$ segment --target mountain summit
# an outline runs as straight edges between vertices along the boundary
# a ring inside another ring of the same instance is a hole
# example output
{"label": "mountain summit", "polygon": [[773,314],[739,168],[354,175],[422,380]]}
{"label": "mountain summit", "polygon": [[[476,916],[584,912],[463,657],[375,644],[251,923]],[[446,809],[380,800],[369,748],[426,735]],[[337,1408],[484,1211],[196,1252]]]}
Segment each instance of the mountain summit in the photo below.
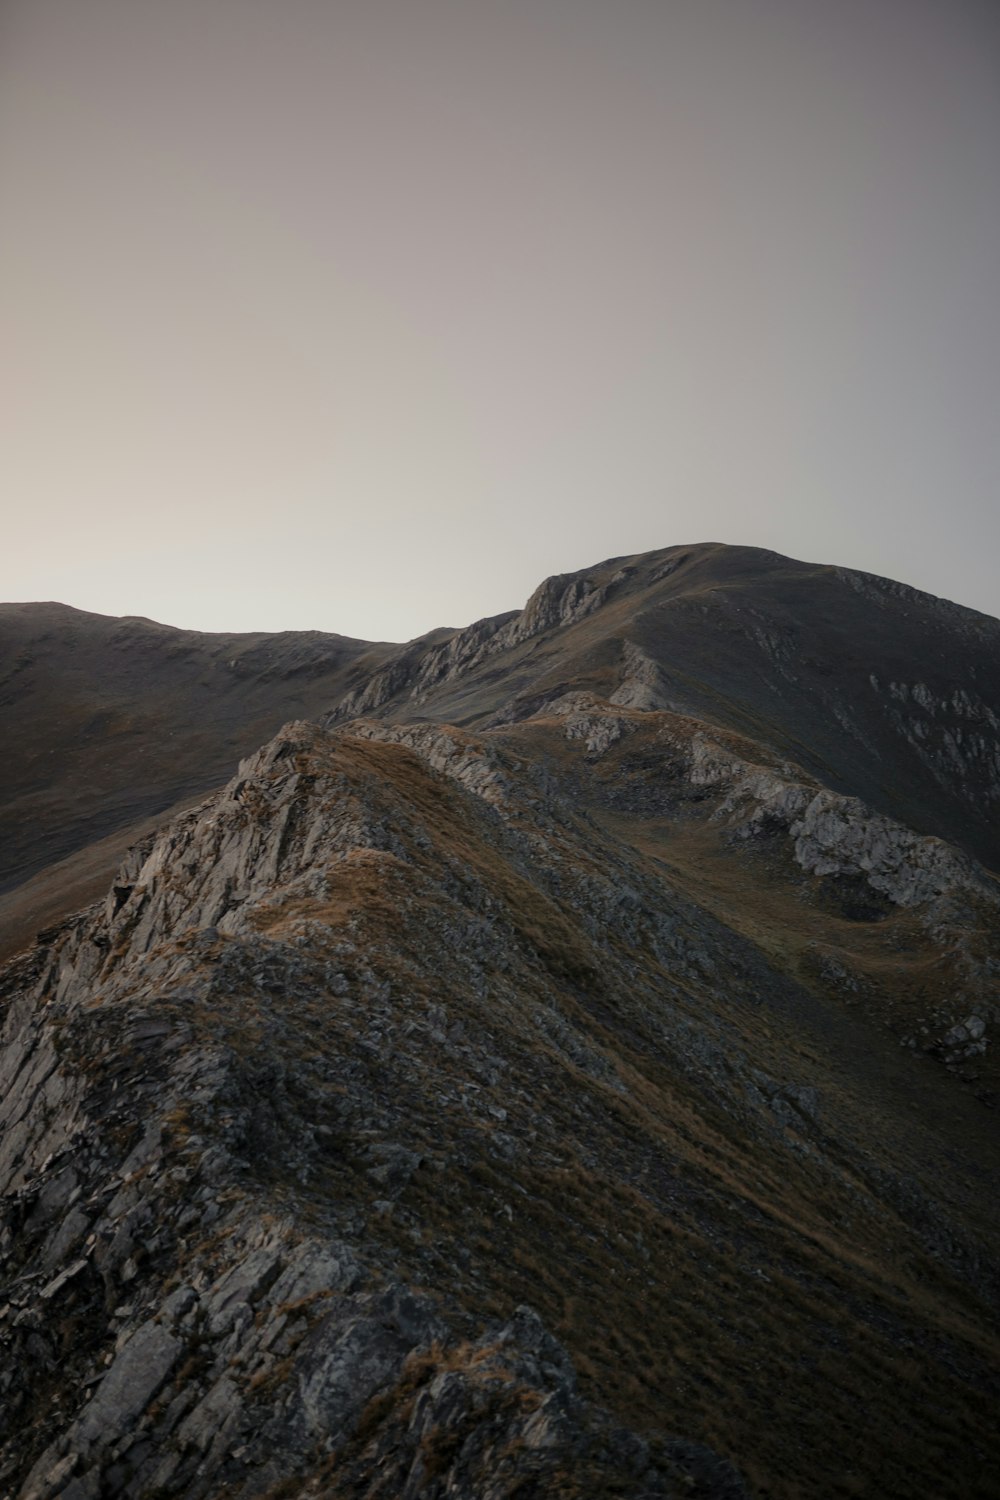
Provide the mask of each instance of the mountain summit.
{"label": "mountain summit", "polygon": [[50,924],[1,971],[0,1487],[18,1500],[242,1496],[423,1497],[971,1496],[995,1493],[997,1457],[996,1067],[990,1036],[1000,1014],[1000,622],[883,579],[749,549],[700,545],[629,557],[545,581],[522,610],[395,647],[324,635],[206,636],[43,605],[0,609],[0,704],[10,771],[3,807],[8,949]]}

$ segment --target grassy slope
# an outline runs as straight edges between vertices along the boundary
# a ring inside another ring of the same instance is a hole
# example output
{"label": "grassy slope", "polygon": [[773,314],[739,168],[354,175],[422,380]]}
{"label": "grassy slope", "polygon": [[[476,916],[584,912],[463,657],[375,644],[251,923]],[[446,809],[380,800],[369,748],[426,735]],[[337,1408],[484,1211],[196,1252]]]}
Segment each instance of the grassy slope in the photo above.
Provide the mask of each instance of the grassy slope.
{"label": "grassy slope", "polygon": [[[976,734],[995,744],[995,731],[946,702],[960,688],[977,704],[1000,704],[1000,626],[996,621],[896,585],[749,549],[706,545],[618,559],[578,575],[602,584],[626,569],[599,611],[568,627],[547,631],[414,699],[404,688],[378,711],[384,717],[424,717],[481,727],[502,710],[527,715],[549,696],[582,686],[609,695],[625,675],[623,643],[638,645],[659,668],[658,692],[664,701],[713,724],[741,731],[779,754],[789,755],[828,785],[854,794],[921,831],[937,833],[1000,869],[1000,768],[969,749]],[[0,739],[5,751],[5,783],[0,808],[0,894],[93,844],[88,867],[110,873],[119,843],[103,844],[224,781],[239,760],[288,719],[318,717],[397,655],[400,649],[316,633],[201,635],[135,619],[111,619],[55,605],[0,605]],[[47,921],[66,911],[54,880],[40,905],[37,886],[3,902],[3,946],[7,952],[40,912]],[[932,709],[893,696],[889,683],[925,686]],[[436,632],[405,649],[414,662],[449,634]],[[956,737],[969,755],[966,769],[956,773],[947,739]],[[88,887],[73,877],[65,884],[68,903]],[[922,721],[923,743],[907,739],[915,720]]]}
{"label": "grassy slope", "polygon": [[[427,1006],[487,1048],[496,1065],[469,1073],[460,1051],[423,1046],[411,1059],[392,1051],[375,1087],[398,1110],[408,1147],[426,1156],[387,1217],[370,1219],[366,1235],[386,1243],[397,1271],[467,1306],[472,1321],[530,1302],[568,1344],[589,1389],[631,1424],[685,1433],[735,1458],[759,1496],[987,1496],[998,1456],[992,1418],[1000,1368],[994,1306],[975,1285],[995,1232],[996,1141],[992,1114],[927,1057],[902,1051],[881,1003],[905,1005],[913,971],[927,958],[927,940],[893,922],[854,922],[831,910],[775,856],[766,888],[758,856],[727,841],[686,807],[651,831],[645,820],[600,812],[613,765],[591,768],[546,725],[529,725],[500,738],[511,758],[545,764],[578,809],[546,831],[549,853],[535,870],[464,800],[400,747],[351,742],[304,759],[301,768],[397,831],[398,851],[365,850],[331,867],[328,897],[306,901],[278,890],[256,918],[261,935],[280,943],[308,931],[313,953],[349,937],[390,991],[394,1025],[426,1026]],[[651,909],[676,917],[708,964],[664,961],[652,944],[592,920],[574,882],[602,869],[634,887]],[[287,1017],[286,1049],[309,1059],[358,1057],[356,1022],[322,1000]],[[372,1189],[351,1135],[337,1133],[331,1165],[312,1190],[310,1211],[322,1220],[329,1202],[370,1214]],[[477,990],[455,934],[486,900],[492,924],[510,932],[513,966]],[[869,975],[900,940],[910,952],[863,999],[804,971],[803,948],[817,942]],[[752,1073],[818,1090],[818,1115],[788,1124],[749,1104]],[[224,1002],[208,1022],[248,1046],[242,1002],[228,1019]],[[538,1020],[554,1011],[576,1039],[570,1052]],[[474,1111],[450,1101],[475,1077]],[[279,1160],[274,1160],[274,1190],[287,1195]]]}
{"label": "grassy slope", "polygon": [[474,727],[487,724],[500,711],[529,716],[547,699],[580,687],[610,696],[629,671],[622,654],[626,642],[639,647],[659,670],[659,703],[744,735],[798,764],[830,787],[856,796],[921,832],[938,834],[1000,870],[1000,764],[996,715],[1000,710],[1000,622],[890,581],[797,561],[755,549],[703,545],[617,559],[574,576],[610,586],[602,608],[570,625],[537,636],[414,698],[398,693],[379,712],[386,717],[427,717]]}
{"label": "grassy slope", "polygon": [[[319,715],[344,689],[354,671],[368,672],[388,648],[317,632],[206,636],[137,619],[114,619],[48,604],[0,606],[0,738],[4,751],[4,785],[0,808],[0,893],[4,893],[2,946],[8,951],[38,914],[44,922],[62,914],[101,878],[109,879],[123,844],[139,836],[151,818],[158,818],[225,781],[238,761],[289,719]],[[10,893],[42,874],[42,884],[23,891],[23,905]]]}
{"label": "grassy slope", "polygon": [[[377,1227],[402,1274],[466,1305],[471,1321],[529,1301],[569,1344],[586,1384],[627,1420],[703,1439],[736,1459],[759,1496],[987,1496],[996,1492],[997,1308],[989,1289],[998,1164],[994,1117],[982,1102],[1000,1083],[989,1053],[976,1080],[949,1076],[928,1056],[899,1047],[901,1035],[961,991],[960,953],[901,911],[858,917],[834,890],[802,874],[779,845],[732,842],[711,801],[676,796],[651,716],[596,764],[549,719],[490,732],[517,777],[543,775],[563,804],[538,867],[406,749],[353,741],[302,766],[400,834],[403,854],[364,849],[337,865],[322,903],[278,892],[256,916],[261,937],[276,944],[307,930],[319,948],[349,935],[390,990],[394,1014],[424,1026],[431,1006],[488,1046],[504,1066],[472,1075],[448,1049],[392,1057],[372,1080],[405,1122],[406,1142],[435,1166],[415,1173]],[[995,623],[892,590],[858,591],[827,571],[745,552],[699,549],[657,582],[666,554],[633,561],[635,574],[596,616],[530,641],[416,703],[389,702],[386,716],[424,715],[482,725],[518,693],[523,714],[558,691],[584,686],[607,692],[621,679],[621,640],[634,640],[661,664],[663,693],[703,720],[730,728],[923,828],[992,855],[996,834],[978,781],[942,787],[899,733],[892,696],[866,696],[868,679],[924,682],[941,702],[966,673],[979,698],[998,703]],[[261,659],[268,642],[197,639],[126,621],[82,647],[91,626],[53,615],[6,666],[3,691],[16,768],[4,813],[8,858],[20,871],[63,856],[7,902],[18,932],[97,887],[128,822],[208,787],[280,719],[317,713],[387,651],[320,641]],[[320,995],[280,1016],[281,1046],[329,1064],[358,1054],[358,1022]],[[692,936],[694,959],[588,915],[584,876],[639,890],[644,905]],[[373,1186],[346,1132],[298,1209],[323,1220],[332,1203],[370,1213]],[[512,936],[513,966],[476,988],[459,937],[485,911]],[[199,1022],[253,1059],[275,1049],[275,1034],[248,1026],[246,999],[220,993]],[[818,1091],[817,1117],[772,1114],[756,1076]],[[552,1014],[577,1039],[570,1050],[537,1019]],[[291,1193],[277,1158],[269,1191]],[[475,1109],[453,1102],[476,1076]],[[939,732],[959,721],[928,713]]]}

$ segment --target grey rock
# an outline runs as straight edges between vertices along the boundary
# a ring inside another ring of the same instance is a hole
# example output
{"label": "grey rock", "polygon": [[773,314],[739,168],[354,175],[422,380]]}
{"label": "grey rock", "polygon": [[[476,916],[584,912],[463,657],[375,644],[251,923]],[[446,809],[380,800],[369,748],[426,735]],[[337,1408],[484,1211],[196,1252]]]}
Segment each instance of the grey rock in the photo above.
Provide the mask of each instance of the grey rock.
{"label": "grey rock", "polygon": [[161,1388],[178,1360],[182,1349],[182,1343],[163,1326],[151,1321],[141,1325],[132,1333],[107,1372],[96,1394],[82,1412],[75,1429],[75,1439],[84,1449],[97,1444],[107,1445],[129,1427]]}

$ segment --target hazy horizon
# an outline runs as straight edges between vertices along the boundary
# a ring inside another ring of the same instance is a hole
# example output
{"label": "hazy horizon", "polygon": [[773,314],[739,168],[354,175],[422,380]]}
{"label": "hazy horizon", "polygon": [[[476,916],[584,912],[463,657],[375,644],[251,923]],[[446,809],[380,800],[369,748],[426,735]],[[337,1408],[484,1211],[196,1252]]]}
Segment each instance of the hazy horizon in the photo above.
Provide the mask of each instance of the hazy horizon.
{"label": "hazy horizon", "polygon": [[998,616],[1000,420],[1000,11],[976,0],[945,6],[922,0],[702,0],[697,6],[639,0],[511,0],[471,7],[452,0],[180,0],[154,7],[123,0],[6,0],[0,7],[0,309],[6,352],[0,473],[7,502],[0,599],[57,601],[102,614],[137,614],[200,631],[318,629],[374,640],[401,640],[520,606],[544,576],[702,536],[885,575]]}
{"label": "hazy horizon", "polygon": [[[86,609],[67,600],[48,599],[0,600],[0,608],[7,604],[67,607],[81,613],[109,618],[130,619],[144,619],[153,623],[173,628],[191,630],[206,634],[259,634],[263,628],[249,625],[238,627],[214,627],[207,629],[175,620],[158,618],[139,611],[130,611],[120,614],[114,612]],[[460,630],[487,617],[481,614],[468,619],[456,620],[441,620],[412,636],[398,638],[385,636],[359,637],[373,644],[396,644],[403,645],[437,630],[446,629]],[[279,633],[284,630],[313,631],[350,637],[352,633],[325,626],[309,626],[291,627],[276,625],[267,628],[264,633]],[[752,544],[729,544],[712,541],[671,544],[665,548],[652,548],[647,550],[651,553],[679,548],[686,551],[700,548],[733,545],[751,547]],[[498,615],[519,610],[527,603],[531,593],[545,580],[540,576],[526,596],[490,613]],[[595,568],[641,554],[624,553],[593,559],[589,567]],[[789,561],[822,566],[848,566],[835,559],[825,559],[789,558]],[[894,579],[898,583],[908,584],[907,579]],[[571,573],[578,570],[564,570],[560,573]],[[777,549],[758,549],[773,552]],[[975,611],[975,606],[964,606]],[[949,601],[960,605],[962,601]],[[988,610],[978,612],[988,614]],[[879,575],[889,577],[893,575]]]}

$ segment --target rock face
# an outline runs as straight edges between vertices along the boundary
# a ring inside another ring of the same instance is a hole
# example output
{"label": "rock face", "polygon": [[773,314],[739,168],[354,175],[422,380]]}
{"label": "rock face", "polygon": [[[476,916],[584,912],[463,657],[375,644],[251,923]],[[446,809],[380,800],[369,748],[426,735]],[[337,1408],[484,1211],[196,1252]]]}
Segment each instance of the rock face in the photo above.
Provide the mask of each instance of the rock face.
{"label": "rock face", "polygon": [[[851,754],[824,780],[771,717],[745,732],[762,688],[712,717],[691,711],[702,686],[655,647],[642,612],[648,589],[681,588],[686,611],[707,559],[673,550],[546,583],[522,612],[415,644],[350,691],[323,726],[293,719],[243,762],[225,787],[134,844],[98,902],[54,924],[0,974],[0,1494],[21,1500],[246,1496],[405,1497],[887,1495],[962,1497],[990,1492],[997,1452],[996,1073],[1000,892],[973,849],[995,836],[987,824],[956,844],[944,835],[991,753],[985,712],[961,774],[925,742],[946,812],[915,828],[843,785]],[[879,609],[949,610],[852,574],[835,586]],[[848,730],[818,697],[816,742],[853,745],[869,709],[850,710]],[[809,672],[780,641],[766,659],[778,682]],[[992,623],[957,612],[976,669]],[[931,679],[900,673],[897,649],[864,663],[880,682]],[[966,700],[937,682],[921,712],[964,713]],[[785,561],[764,556],[763,574],[785,577]]]}

